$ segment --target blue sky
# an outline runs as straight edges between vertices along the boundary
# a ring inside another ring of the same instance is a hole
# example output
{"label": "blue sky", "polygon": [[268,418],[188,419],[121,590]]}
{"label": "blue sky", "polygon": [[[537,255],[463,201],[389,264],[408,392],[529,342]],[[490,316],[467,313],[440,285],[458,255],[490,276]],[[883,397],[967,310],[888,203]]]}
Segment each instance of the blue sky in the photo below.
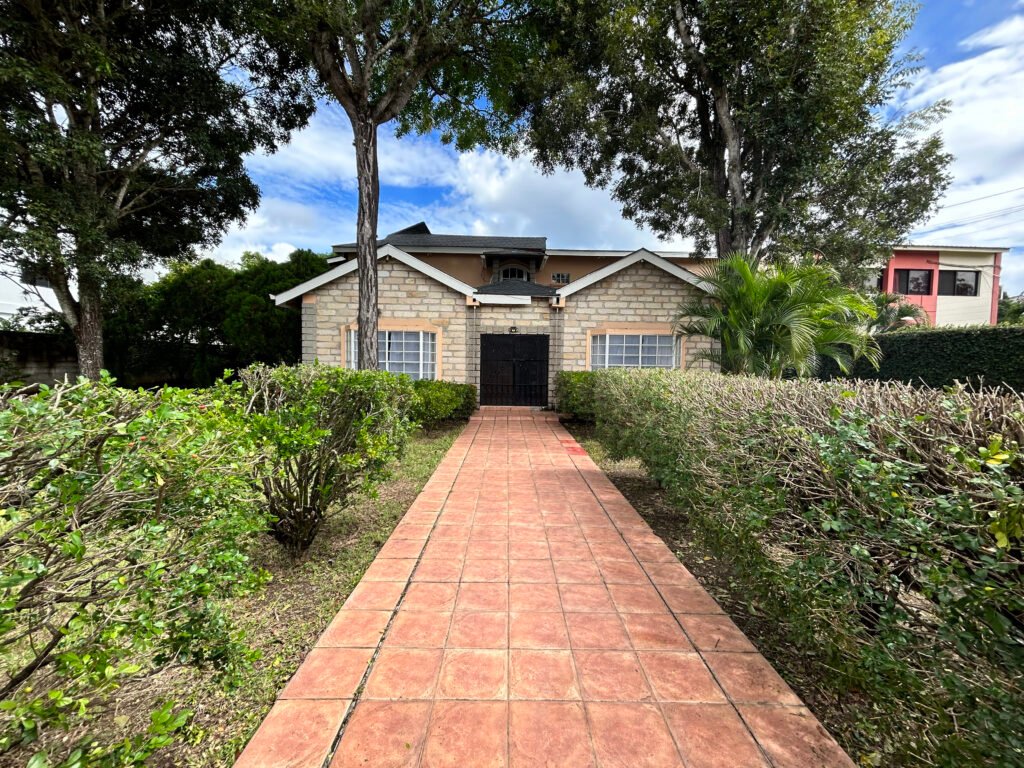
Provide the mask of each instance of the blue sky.
{"label": "blue sky", "polygon": [[[955,155],[953,184],[943,202],[946,206],[909,238],[914,242],[967,245],[1017,246],[1004,262],[1003,285],[1013,294],[1024,292],[1024,0],[924,1],[907,44],[923,54],[922,70],[913,88],[903,96],[911,108],[948,98],[953,106],[941,127],[948,149]],[[686,249],[686,241],[659,242],[654,235],[625,220],[606,192],[586,188],[580,175],[563,171],[545,177],[524,158],[510,159],[485,150],[459,154],[430,137],[407,137],[397,140],[386,127],[381,131],[381,234],[425,219],[435,232],[546,235],[551,247],[632,249],[641,246]],[[236,262],[244,250],[256,250],[280,259],[299,246],[326,252],[333,243],[354,240],[356,199],[351,131],[339,108],[325,104],[310,124],[275,155],[250,157],[248,167],[262,189],[262,203],[246,222],[233,227],[211,255],[221,261]],[[8,287],[0,287],[0,305],[16,301]]]}

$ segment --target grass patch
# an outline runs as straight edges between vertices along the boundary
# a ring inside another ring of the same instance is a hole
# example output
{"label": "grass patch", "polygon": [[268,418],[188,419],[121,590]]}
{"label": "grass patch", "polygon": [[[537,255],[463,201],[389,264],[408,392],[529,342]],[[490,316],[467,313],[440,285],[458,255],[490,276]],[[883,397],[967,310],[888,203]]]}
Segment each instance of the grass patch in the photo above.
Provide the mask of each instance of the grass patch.
{"label": "grass patch", "polygon": [[796,653],[776,624],[763,616],[756,601],[751,599],[742,585],[740,574],[732,569],[728,561],[717,557],[700,545],[685,511],[672,503],[667,492],[652,479],[637,458],[614,460],[596,436],[594,425],[571,422],[564,425],[656,533],[675,553],[680,560],[722,607],[836,739],[852,754],[857,753],[858,735],[857,702],[851,700],[839,701],[827,684],[827,671],[812,659]]}
{"label": "grass patch", "polygon": [[392,476],[380,485],[375,496],[358,496],[325,523],[308,551],[299,559],[291,559],[268,535],[256,556],[257,563],[272,573],[272,580],[260,594],[231,602],[228,611],[236,626],[245,633],[247,643],[261,654],[240,686],[225,691],[211,676],[195,669],[172,668],[142,681],[137,689],[125,688],[119,697],[114,722],[128,730],[132,719],[146,717],[153,701],[171,699],[194,713],[179,742],[158,754],[151,765],[199,768],[230,765],[271,707],[276,696],[348,596],[462,429],[461,424],[417,434],[409,443],[402,459],[394,466]]}

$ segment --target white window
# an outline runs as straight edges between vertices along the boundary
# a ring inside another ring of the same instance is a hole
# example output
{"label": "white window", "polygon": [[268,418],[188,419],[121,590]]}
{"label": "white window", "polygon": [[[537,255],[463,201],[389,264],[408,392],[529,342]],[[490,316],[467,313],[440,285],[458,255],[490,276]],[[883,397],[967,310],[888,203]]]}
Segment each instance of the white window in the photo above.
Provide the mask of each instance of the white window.
{"label": "white window", "polygon": [[557,272],[552,274],[552,282],[556,284],[568,284],[570,281],[570,273],[561,272]]}
{"label": "white window", "polygon": [[529,275],[527,271],[520,267],[506,267],[500,270],[500,280],[516,280],[529,281]]}
{"label": "white window", "polygon": [[591,370],[620,367],[661,368],[676,368],[676,338],[671,335],[633,334],[603,334],[591,336]]}
{"label": "white window", "polygon": [[[378,353],[380,369],[399,374],[405,373],[414,379],[436,379],[436,333],[421,331],[378,331]],[[352,369],[357,368],[358,343],[356,330],[351,328],[348,332],[346,355],[346,367]]]}

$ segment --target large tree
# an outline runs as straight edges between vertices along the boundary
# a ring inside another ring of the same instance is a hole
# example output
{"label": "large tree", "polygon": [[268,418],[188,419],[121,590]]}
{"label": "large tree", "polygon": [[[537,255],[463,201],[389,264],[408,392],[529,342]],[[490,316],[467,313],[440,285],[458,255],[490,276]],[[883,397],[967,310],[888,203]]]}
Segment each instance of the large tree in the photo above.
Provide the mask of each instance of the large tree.
{"label": "large tree", "polygon": [[303,86],[303,61],[265,45],[263,31],[273,9],[259,0],[156,0],[144,3],[133,0],[0,0],[0,262],[10,275],[49,285],[56,296],[61,316],[75,336],[82,374],[96,378],[103,364],[102,326],[104,285],[165,260],[189,258],[196,247],[209,246],[258,202],[259,191],[246,174],[242,156],[257,149],[270,150],[310,116],[313,102]]}
{"label": "large tree", "polygon": [[723,256],[736,250],[760,259],[771,245],[794,251],[818,250],[835,263],[876,257],[930,211],[949,181],[940,137],[925,132],[943,106],[901,117],[888,106],[914,74],[913,61],[898,54],[914,13],[911,6],[899,0],[660,0],[638,5],[621,0],[575,1],[546,5],[548,53],[520,82],[517,93],[531,125],[530,142],[543,168],[579,167],[590,184],[610,187],[626,215],[662,234],[693,237],[699,252]]}
{"label": "large tree", "polygon": [[306,49],[327,92],[342,106],[352,125],[356,158],[358,202],[356,241],[359,282],[358,336],[359,367],[377,368],[377,228],[379,200],[378,127],[395,120],[400,131],[438,131],[445,142],[455,140],[462,149],[484,141],[500,143],[511,136],[512,121],[507,118],[506,102],[508,74],[520,65],[533,41],[524,24],[526,7],[517,0],[406,0],[384,3],[367,0],[295,0],[305,34],[290,37],[291,45]]}

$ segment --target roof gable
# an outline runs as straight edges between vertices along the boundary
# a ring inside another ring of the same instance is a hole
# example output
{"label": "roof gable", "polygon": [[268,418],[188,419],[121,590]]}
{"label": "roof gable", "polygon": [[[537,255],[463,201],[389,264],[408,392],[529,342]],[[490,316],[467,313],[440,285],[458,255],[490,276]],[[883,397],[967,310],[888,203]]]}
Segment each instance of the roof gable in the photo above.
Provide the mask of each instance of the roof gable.
{"label": "roof gable", "polygon": [[664,271],[673,276],[696,287],[702,291],[709,292],[712,287],[696,275],[688,270],[670,262],[648,250],[642,248],[627,255],[604,267],[588,274],[581,278],[568,284],[557,290],[556,295],[564,298],[599,282],[639,262],[645,262]]}

